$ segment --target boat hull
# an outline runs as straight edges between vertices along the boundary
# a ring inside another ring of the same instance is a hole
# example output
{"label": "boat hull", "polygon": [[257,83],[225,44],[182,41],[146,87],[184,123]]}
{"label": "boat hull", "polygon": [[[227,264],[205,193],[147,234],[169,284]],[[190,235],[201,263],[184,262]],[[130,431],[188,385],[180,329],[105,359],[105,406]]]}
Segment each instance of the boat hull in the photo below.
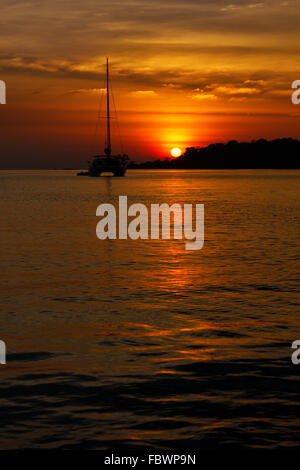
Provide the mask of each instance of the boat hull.
{"label": "boat hull", "polygon": [[98,156],[94,157],[92,161],[89,165],[89,175],[93,177],[99,177],[102,173],[106,173],[108,172],[113,173],[114,176],[124,176],[126,172],[127,164],[127,159],[125,155],[121,156],[107,156],[101,155],[103,156]]}

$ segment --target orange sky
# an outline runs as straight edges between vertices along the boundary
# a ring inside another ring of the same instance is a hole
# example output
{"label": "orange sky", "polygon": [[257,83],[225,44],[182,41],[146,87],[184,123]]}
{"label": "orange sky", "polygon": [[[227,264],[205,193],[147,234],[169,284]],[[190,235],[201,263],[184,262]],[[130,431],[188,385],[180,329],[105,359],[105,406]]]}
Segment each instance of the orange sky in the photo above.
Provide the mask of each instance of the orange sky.
{"label": "orange sky", "polygon": [[[7,84],[7,105],[0,105],[1,133],[1,168],[27,168],[84,167],[89,158],[103,149],[103,118],[95,135],[100,91],[104,84],[105,62],[107,54],[110,59],[114,92],[121,130],[123,149],[134,161],[168,156],[171,147],[199,146],[232,139],[247,140],[288,136],[300,138],[300,108],[291,103],[291,82],[300,78],[299,47],[299,31],[300,17],[298,0],[254,2],[240,0],[233,3],[223,0],[165,0],[121,0],[117,1],[89,0],[52,0],[45,1],[1,0],[0,61],[0,78]],[[115,119],[113,119],[113,151],[122,151]],[[102,98],[102,117],[105,112]]]}

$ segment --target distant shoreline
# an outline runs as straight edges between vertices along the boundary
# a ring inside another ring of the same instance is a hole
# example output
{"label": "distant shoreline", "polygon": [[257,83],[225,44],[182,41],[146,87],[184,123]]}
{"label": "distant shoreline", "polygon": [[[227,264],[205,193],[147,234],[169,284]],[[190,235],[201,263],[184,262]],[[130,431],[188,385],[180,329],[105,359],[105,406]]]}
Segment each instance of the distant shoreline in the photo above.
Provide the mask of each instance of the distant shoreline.
{"label": "distant shoreline", "polygon": [[[127,168],[130,170],[236,170],[300,170],[300,141],[292,138],[280,138],[282,139],[269,140],[261,139],[250,142],[239,142],[232,140],[226,143],[219,143],[211,144],[205,147],[191,147],[186,149],[183,155],[177,158],[172,158],[158,159],[139,163],[131,161]],[[32,171],[36,170],[85,171],[85,168],[66,167],[61,168],[2,168],[0,171]]]}
{"label": "distant shoreline", "polygon": [[158,160],[139,163],[133,163],[129,164],[128,169],[187,169],[191,170],[195,169],[202,170],[240,170],[285,169],[293,170],[300,169],[300,163],[295,165],[295,159],[300,156],[300,141],[290,138],[284,138],[269,141],[262,139],[250,142],[239,142],[232,140],[225,144],[221,143],[211,144],[206,147],[195,147],[187,148],[183,155],[175,159],[168,158],[163,160]]}

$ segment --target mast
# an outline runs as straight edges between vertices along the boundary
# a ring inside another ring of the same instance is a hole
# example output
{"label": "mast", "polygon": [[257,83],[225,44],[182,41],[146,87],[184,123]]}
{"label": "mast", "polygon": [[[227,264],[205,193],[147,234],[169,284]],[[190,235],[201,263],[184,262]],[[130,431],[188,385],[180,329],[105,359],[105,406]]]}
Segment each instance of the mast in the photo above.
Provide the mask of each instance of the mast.
{"label": "mast", "polygon": [[109,93],[109,71],[108,58],[107,56],[106,71],[106,75],[107,75],[106,79],[107,103],[107,143],[105,150],[105,154],[109,156],[111,155],[111,145],[110,126],[110,112]]}

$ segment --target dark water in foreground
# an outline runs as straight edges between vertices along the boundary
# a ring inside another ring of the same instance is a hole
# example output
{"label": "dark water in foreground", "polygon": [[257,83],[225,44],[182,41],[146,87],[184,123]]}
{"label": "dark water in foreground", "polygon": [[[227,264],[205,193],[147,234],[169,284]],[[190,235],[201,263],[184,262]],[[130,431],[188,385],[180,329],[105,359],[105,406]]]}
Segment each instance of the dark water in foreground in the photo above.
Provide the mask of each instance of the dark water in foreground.
{"label": "dark water in foreground", "polygon": [[[126,178],[77,178],[72,171],[0,172],[0,197],[2,278],[1,289],[2,307],[0,337],[8,346],[7,366],[1,365],[0,405],[1,427],[0,448],[5,449],[25,448],[100,449],[134,455],[135,451],[272,448],[298,448],[300,435],[299,382],[300,367],[291,363],[291,343],[300,337],[299,306],[299,171],[131,171]],[[117,203],[118,195],[128,195],[129,203],[205,203],[205,246],[200,252],[187,252],[182,241],[100,241],[95,237],[96,207],[103,202]]]}

